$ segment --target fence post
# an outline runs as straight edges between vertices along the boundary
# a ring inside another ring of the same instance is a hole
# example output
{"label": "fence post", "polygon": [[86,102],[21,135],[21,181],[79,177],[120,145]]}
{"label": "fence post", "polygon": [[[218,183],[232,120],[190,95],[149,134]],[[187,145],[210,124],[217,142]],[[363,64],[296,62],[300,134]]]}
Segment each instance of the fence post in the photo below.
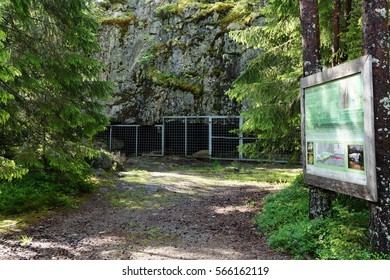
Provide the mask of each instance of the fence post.
{"label": "fence post", "polygon": [[162,155],[163,157],[165,154],[165,117],[163,117],[162,130]]}
{"label": "fence post", "polygon": [[109,136],[109,151],[112,151],[112,126],[108,126],[110,127]]}
{"label": "fence post", "polygon": [[[239,146],[240,148],[244,144],[243,141],[243,136],[242,129],[243,123],[243,119],[240,115],[239,120]],[[243,154],[241,149],[239,148],[239,156],[239,160],[243,160]]]}
{"label": "fence post", "polygon": [[209,145],[209,150],[208,148],[209,158],[213,157],[212,156],[212,121],[213,121],[212,117],[208,117],[209,129],[209,143],[208,141]]}
{"label": "fence post", "polygon": [[135,146],[135,155],[137,158],[138,154],[138,149],[139,133],[139,126],[136,126],[136,136],[135,143],[136,141]]}
{"label": "fence post", "polygon": [[187,117],[184,117],[185,123],[185,156],[188,156],[188,142],[187,144],[188,140],[188,121]]}

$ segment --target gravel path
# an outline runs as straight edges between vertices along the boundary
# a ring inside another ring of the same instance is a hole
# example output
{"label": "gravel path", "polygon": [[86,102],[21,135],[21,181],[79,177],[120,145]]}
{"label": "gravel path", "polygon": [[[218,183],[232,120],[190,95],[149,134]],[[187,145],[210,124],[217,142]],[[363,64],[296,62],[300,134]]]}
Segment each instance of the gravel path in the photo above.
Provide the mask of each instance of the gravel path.
{"label": "gravel path", "polygon": [[[217,177],[211,179],[191,172],[175,171],[162,162],[152,164],[139,160],[131,164],[139,168],[123,172],[114,184],[103,187],[76,209],[69,209],[43,219],[21,232],[0,236],[0,259],[152,259],[156,260],[165,259],[288,259],[288,256],[272,251],[266,244],[266,239],[259,235],[253,223],[254,216],[261,208],[261,202],[264,197],[275,190],[275,186],[243,182],[230,182]],[[20,236],[24,236],[23,242]]]}

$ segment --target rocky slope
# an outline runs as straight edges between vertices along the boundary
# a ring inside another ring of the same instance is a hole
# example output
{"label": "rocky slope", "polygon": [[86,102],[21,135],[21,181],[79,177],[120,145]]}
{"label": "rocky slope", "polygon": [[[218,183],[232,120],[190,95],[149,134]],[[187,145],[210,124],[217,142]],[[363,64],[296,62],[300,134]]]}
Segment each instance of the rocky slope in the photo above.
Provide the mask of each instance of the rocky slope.
{"label": "rocky slope", "polygon": [[108,102],[106,113],[110,118],[112,123],[133,123],[149,125],[161,122],[162,116],[181,115],[239,115],[240,107],[229,99],[224,93],[243,70],[248,62],[256,55],[257,51],[249,50],[230,39],[228,35],[229,31],[243,28],[248,25],[260,24],[261,19],[254,11],[256,7],[248,1],[227,1],[223,2],[207,1],[202,2],[183,0],[172,1],[160,0],[110,0],[109,11],[110,16],[102,19],[102,27],[100,33],[100,40],[102,48],[101,59],[107,66],[102,78],[115,82],[117,86],[113,98]]}

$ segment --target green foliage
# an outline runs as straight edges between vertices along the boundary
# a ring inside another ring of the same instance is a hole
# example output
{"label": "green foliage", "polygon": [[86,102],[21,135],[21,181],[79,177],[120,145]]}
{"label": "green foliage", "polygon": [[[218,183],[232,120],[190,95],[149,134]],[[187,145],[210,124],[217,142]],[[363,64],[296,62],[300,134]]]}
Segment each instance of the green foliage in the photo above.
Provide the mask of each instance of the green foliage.
{"label": "green foliage", "polygon": [[[0,125],[4,125],[10,117],[10,115],[5,109],[6,105],[14,99],[13,95],[6,91],[6,82],[9,82],[13,80],[15,76],[20,75],[20,72],[9,64],[9,54],[6,50],[4,44],[5,39],[6,41],[6,34],[0,30]],[[2,157],[0,152],[0,180],[11,180],[14,178],[19,178],[24,175],[28,171],[26,169],[16,165],[14,161],[6,158]],[[6,2],[2,2],[0,5],[0,12],[6,3]],[[0,25],[2,21],[0,18]]]}
{"label": "green foliage", "polygon": [[[194,172],[198,176],[207,179],[221,178],[222,176],[226,180],[246,182],[265,182],[273,184],[283,184],[292,182],[296,176],[296,172],[283,165],[271,165],[263,164],[259,165],[239,163],[235,162],[227,164],[222,164],[218,161],[213,161],[212,165],[202,166],[189,166],[184,168],[185,171]],[[171,169],[176,169],[179,167],[172,166]],[[180,166],[180,170],[183,170],[183,166]]]}
{"label": "green foliage", "polygon": [[[103,67],[94,57],[99,48],[96,37],[99,25],[90,13],[85,0],[54,1],[50,0],[10,0],[1,4],[2,20],[0,26],[0,97],[0,119],[3,125],[0,134],[0,149],[1,165],[7,166],[8,173],[0,179],[10,179],[21,176],[28,169],[33,170],[44,169],[48,172],[56,172],[70,179],[74,182],[83,180],[89,169],[86,159],[97,154],[91,147],[91,137],[104,128],[108,121],[101,113],[102,108],[101,101],[109,97],[113,85],[97,80]],[[11,166],[15,171],[14,175],[11,174]]]}
{"label": "green foliage", "polygon": [[287,224],[280,228],[280,229],[270,236],[268,241],[271,246],[279,250],[286,251],[292,254],[297,258],[302,258],[306,256],[312,255],[315,251],[317,247],[317,241],[318,237],[321,233],[321,229],[324,223],[324,220],[316,220],[313,222],[309,222],[308,220],[304,220],[293,224]]}
{"label": "green foliage", "polygon": [[334,217],[325,219],[308,220],[308,190],[303,183],[303,176],[299,175],[296,179],[290,186],[278,193],[271,195],[266,198],[264,207],[262,212],[257,215],[256,221],[260,229],[267,235],[270,246],[278,250],[292,253],[297,258],[311,257],[318,259],[336,260],[359,259],[388,259],[390,255],[377,255],[371,252],[369,248],[368,232],[369,222],[369,211],[368,202],[340,194],[334,202]]}
{"label": "green foliage", "polygon": [[13,160],[6,159],[2,157],[0,157],[0,180],[8,180],[10,181],[15,178],[20,178],[28,172],[28,170],[27,169],[20,166],[17,166]]}
{"label": "green foliage", "polygon": [[267,197],[264,202],[264,206],[262,212],[257,218],[258,224],[262,231],[268,234],[284,226],[289,223],[294,224],[301,220],[303,216],[307,215],[308,208],[309,204],[307,199],[308,195],[308,190],[302,187],[303,183],[303,176],[299,175],[290,186],[282,191]]}
{"label": "green foliage", "polygon": [[182,90],[186,92],[190,92],[197,96],[202,92],[202,87],[200,83],[194,83],[188,82],[182,77],[177,77],[174,75],[166,73],[160,73],[160,74],[154,77],[153,80],[154,81],[156,85],[161,85],[167,87],[177,88]]}
{"label": "green foliage", "polygon": [[84,192],[89,192],[93,189],[93,185],[85,181],[75,184],[69,183],[66,179],[55,173],[47,174],[41,172],[37,173],[30,173],[21,179],[16,179],[11,182],[6,182],[0,183],[0,214],[19,214],[37,210],[70,205],[74,204],[77,200],[74,195]]}
{"label": "green foliage", "polygon": [[[234,83],[232,89],[227,92],[229,97],[245,105],[248,109],[242,114],[246,119],[244,126],[244,132],[257,135],[258,141],[242,149],[256,157],[267,154],[271,156],[275,154],[291,154],[291,160],[297,160],[300,156],[300,89],[299,82],[302,75],[302,55],[299,1],[281,0],[271,0],[261,11],[265,21],[264,26],[250,26],[243,30],[231,31],[230,35],[236,41],[249,47],[261,49],[261,54],[249,64],[246,70]],[[320,1],[321,52],[324,65],[329,65],[335,56],[352,59],[360,55],[361,43],[361,35],[356,34],[361,33],[357,8],[360,1],[356,1],[348,22],[341,22],[344,31],[340,37],[341,50],[337,53],[332,55],[332,19],[333,1]]]}
{"label": "green foliage", "polygon": [[109,0],[98,0],[100,1],[92,0],[87,0],[86,3],[90,10],[94,15],[94,16],[99,18],[103,18],[108,16],[110,12],[111,4]]}
{"label": "green foliage", "polygon": [[166,4],[157,8],[155,14],[162,19],[168,19],[174,15],[182,15],[186,9],[193,9],[197,12],[192,16],[191,21],[197,22],[211,16],[217,15],[217,22],[221,27],[225,28],[232,22],[242,23],[244,25],[249,23],[253,18],[253,7],[258,4],[258,1],[251,0],[229,1],[201,1],[179,0],[173,3]]}
{"label": "green foliage", "polygon": [[271,1],[268,6],[262,9],[267,21],[266,25],[262,26],[250,27],[242,31],[234,31],[230,33],[233,39],[248,46],[263,49],[261,55],[251,62],[244,73],[234,82],[232,89],[227,92],[230,98],[249,105],[248,109],[243,114],[246,120],[244,127],[244,132],[257,135],[258,141],[245,148],[247,152],[254,156],[292,153],[294,160],[299,156],[300,121],[299,116],[300,107],[299,102],[299,80],[301,73],[301,40],[298,2],[287,7],[285,2]]}
{"label": "green foliage", "polygon": [[161,18],[163,19],[167,19],[173,15],[177,13],[177,4],[171,3],[172,4],[167,4],[163,6],[159,7],[155,10],[156,15]]}
{"label": "green foliage", "polygon": [[135,15],[127,15],[127,16],[116,18],[112,17],[102,18],[100,21],[102,25],[115,25],[120,28],[123,32],[127,32],[129,24],[133,23],[137,20],[136,19]]}

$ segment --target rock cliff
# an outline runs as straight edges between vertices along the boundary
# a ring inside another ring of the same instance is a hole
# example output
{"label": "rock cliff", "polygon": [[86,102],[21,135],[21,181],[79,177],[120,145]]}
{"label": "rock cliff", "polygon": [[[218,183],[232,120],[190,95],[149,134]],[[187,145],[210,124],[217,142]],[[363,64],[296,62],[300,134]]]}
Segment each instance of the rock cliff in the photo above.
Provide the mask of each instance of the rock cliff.
{"label": "rock cliff", "polygon": [[107,66],[102,78],[115,82],[117,86],[113,97],[107,104],[106,114],[110,117],[112,123],[135,123],[149,125],[161,122],[162,116],[183,115],[235,115],[240,113],[240,108],[224,94],[252,58],[256,56],[257,51],[247,49],[231,40],[228,35],[229,31],[241,29],[250,24],[257,24],[262,20],[254,11],[256,2],[244,1],[227,1],[223,2],[207,1],[202,2],[183,0],[172,1],[158,0],[111,0],[108,8],[110,16],[101,19],[100,41],[102,46],[101,59]]}

